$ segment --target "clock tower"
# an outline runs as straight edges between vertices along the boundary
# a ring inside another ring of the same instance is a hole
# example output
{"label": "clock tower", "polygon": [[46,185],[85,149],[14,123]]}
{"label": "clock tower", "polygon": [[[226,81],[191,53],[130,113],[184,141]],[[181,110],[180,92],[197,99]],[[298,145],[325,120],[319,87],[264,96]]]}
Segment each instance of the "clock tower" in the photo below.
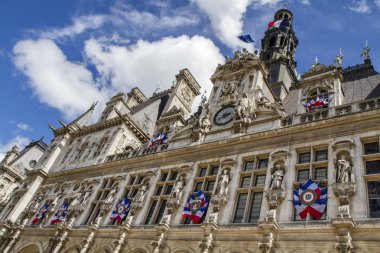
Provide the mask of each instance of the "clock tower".
{"label": "clock tower", "polygon": [[289,92],[290,87],[297,81],[297,74],[296,69],[297,63],[295,59],[295,54],[298,44],[298,40],[293,29],[292,22],[293,24],[293,15],[291,11],[287,9],[281,9],[274,14],[274,21],[268,24],[268,28],[261,42],[262,51],[261,49],[260,58],[265,64],[269,72],[268,79],[271,87],[277,98],[283,100]]}

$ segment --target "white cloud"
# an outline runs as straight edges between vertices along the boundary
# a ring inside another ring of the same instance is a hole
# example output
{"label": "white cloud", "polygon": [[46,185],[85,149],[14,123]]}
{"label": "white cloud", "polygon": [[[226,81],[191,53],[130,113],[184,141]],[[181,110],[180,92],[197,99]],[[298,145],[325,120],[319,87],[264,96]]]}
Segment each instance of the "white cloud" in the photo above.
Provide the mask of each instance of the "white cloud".
{"label": "white cloud", "polygon": [[163,29],[171,29],[183,26],[191,26],[195,25],[199,23],[199,17],[188,10],[189,9],[177,10],[175,9],[169,13],[161,13],[158,15],[145,11],[139,11],[127,5],[119,4],[111,8],[111,14],[109,18],[114,24],[121,25],[125,25],[129,27],[133,27],[134,30],[139,30],[144,32],[152,30]]}
{"label": "white cloud", "polygon": [[211,40],[199,36],[189,37],[184,35],[179,37],[165,37],[158,41],[151,42],[140,40],[135,44],[128,47],[113,45],[107,45],[95,39],[88,40],[85,44],[85,53],[89,61],[95,65],[101,76],[113,85],[117,89],[128,91],[132,87],[137,86],[148,96],[152,93],[158,83],[161,83],[163,88],[169,88],[179,70],[185,68],[189,69],[202,87],[202,90],[206,89],[210,92],[211,86],[210,78],[218,64],[224,61],[223,57],[218,49]]}
{"label": "white cloud", "polygon": [[191,2],[196,4],[199,8],[207,14],[211,22],[212,29],[213,29],[217,36],[221,41],[232,49],[236,49],[240,47],[248,47],[248,45],[240,41],[237,37],[242,34],[243,30],[243,16],[252,0],[237,0],[233,1],[229,0],[191,0]]}
{"label": "white cloud", "polygon": [[367,0],[353,0],[350,6],[347,7],[350,9],[350,10],[355,12],[364,14],[365,13],[371,13],[371,9],[369,5],[368,4]]}
{"label": "white cloud", "polygon": [[18,126],[16,127],[24,131],[33,131],[33,127],[32,129],[28,124],[24,123],[19,123],[15,126]]}
{"label": "white cloud", "polygon": [[310,0],[300,0],[301,3],[305,5],[310,5],[311,4]]}
{"label": "white cloud", "polygon": [[74,18],[71,25],[61,28],[56,28],[41,32],[40,35],[41,38],[54,39],[60,39],[66,37],[72,38],[73,37],[84,32],[89,29],[96,29],[102,26],[107,20],[106,16],[104,15],[89,15],[87,16],[82,16]]}
{"label": "white cloud", "polygon": [[2,160],[7,152],[10,151],[13,146],[16,145],[22,150],[26,145],[30,143],[30,139],[26,137],[19,135],[18,135],[6,143],[4,143],[0,142],[0,161]]}
{"label": "white cloud", "polygon": [[375,3],[378,8],[380,8],[380,0],[375,0]]}
{"label": "white cloud", "polygon": [[53,41],[44,39],[35,41],[33,40],[26,40],[20,41],[14,46],[13,50],[14,56],[13,60],[16,67],[28,77],[30,85],[35,95],[37,95],[40,101],[63,112],[65,118],[70,119],[85,111],[94,101],[99,100],[100,102],[104,101],[107,94],[103,92],[102,87],[97,86],[93,80],[92,73],[81,64],[68,61],[63,53]]}

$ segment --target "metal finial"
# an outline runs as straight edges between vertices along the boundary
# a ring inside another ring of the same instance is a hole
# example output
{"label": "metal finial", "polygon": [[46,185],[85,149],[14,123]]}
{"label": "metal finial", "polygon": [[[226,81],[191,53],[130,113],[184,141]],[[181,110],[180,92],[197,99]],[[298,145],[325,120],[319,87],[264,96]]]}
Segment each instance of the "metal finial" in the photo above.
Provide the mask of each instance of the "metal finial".
{"label": "metal finial", "polygon": [[369,60],[370,58],[369,51],[370,53],[370,47],[368,45],[368,40],[366,40],[365,47],[366,48],[363,48],[361,53],[360,56],[365,60]]}
{"label": "metal finial", "polygon": [[343,56],[343,53],[342,48],[340,48],[339,53],[340,56]]}
{"label": "metal finial", "polygon": [[318,56],[316,56],[315,60],[315,64],[318,64],[319,62]]}
{"label": "metal finial", "polygon": [[365,47],[368,47],[368,40],[366,40],[365,43]]}

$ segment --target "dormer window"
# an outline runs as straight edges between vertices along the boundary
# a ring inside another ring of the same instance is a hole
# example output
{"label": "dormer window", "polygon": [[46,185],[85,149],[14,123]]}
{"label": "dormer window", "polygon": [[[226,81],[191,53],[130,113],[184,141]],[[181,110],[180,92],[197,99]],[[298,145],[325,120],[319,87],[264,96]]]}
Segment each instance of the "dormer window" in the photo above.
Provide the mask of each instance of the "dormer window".
{"label": "dormer window", "polygon": [[305,104],[304,105],[307,113],[308,112],[309,112],[326,108],[328,108],[328,107],[330,100],[331,100],[327,90],[322,88],[317,88],[310,92],[308,99],[307,97],[307,99]]}

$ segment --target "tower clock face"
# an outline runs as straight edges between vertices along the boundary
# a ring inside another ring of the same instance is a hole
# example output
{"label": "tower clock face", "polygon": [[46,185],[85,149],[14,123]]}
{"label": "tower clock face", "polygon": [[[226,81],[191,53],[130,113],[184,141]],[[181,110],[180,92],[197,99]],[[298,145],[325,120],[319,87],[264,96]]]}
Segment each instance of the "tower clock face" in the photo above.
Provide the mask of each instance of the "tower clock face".
{"label": "tower clock face", "polygon": [[223,108],[217,112],[214,118],[214,123],[217,125],[224,125],[228,123],[234,119],[236,112],[234,108],[232,107],[227,107]]}

